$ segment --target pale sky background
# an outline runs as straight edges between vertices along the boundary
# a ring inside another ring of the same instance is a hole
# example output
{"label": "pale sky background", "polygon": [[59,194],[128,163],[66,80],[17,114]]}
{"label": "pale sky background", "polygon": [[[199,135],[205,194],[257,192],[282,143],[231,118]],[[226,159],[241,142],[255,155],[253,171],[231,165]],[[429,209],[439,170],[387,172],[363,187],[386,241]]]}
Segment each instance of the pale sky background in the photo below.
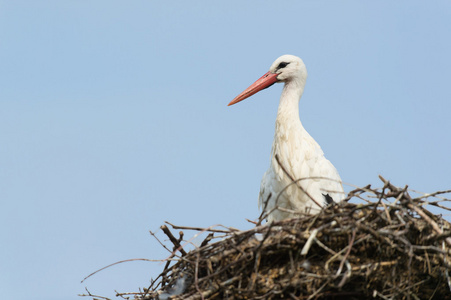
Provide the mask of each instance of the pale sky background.
{"label": "pale sky background", "polygon": [[380,173],[395,184],[426,192],[451,188],[451,117],[451,1],[441,1],[79,1],[0,1],[0,298],[5,299],[87,299],[76,296],[87,287],[94,294],[114,297],[114,290],[125,292],[144,287],[164,268],[160,263],[133,262],[111,267],[80,284],[89,273],[116,261],[133,258],[163,259],[169,255],[147,232],[157,230],[166,220],[181,225],[206,227],[217,223],[244,229],[251,226],[246,220],[258,217],[257,200],[261,177],[268,166],[278,100],[283,85],[276,85],[231,108],[226,106],[236,95],[266,72],[273,61],[282,54],[292,54],[302,57],[310,74],[300,108],[303,125],[318,142],[345,182],[360,185],[382,186],[377,177]]}

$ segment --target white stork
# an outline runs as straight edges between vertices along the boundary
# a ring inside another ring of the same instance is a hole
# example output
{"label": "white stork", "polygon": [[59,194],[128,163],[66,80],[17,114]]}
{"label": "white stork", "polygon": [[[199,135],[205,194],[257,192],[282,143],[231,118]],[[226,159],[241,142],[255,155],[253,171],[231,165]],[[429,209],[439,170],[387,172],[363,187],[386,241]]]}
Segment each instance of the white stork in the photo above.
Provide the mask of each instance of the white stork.
{"label": "white stork", "polygon": [[228,105],[233,105],[278,82],[284,82],[284,87],[280,99],[276,121],[274,140],[272,146],[270,167],[263,176],[259,197],[259,205],[267,214],[268,221],[285,219],[295,217],[297,213],[317,214],[326,204],[343,200],[344,193],[340,177],[335,167],[325,158],[322,150],[319,145],[302,126],[299,116],[299,101],[303,93],[307,77],[307,70],[302,60],[296,56],[284,55],[275,60],[268,72],[235,98]]}

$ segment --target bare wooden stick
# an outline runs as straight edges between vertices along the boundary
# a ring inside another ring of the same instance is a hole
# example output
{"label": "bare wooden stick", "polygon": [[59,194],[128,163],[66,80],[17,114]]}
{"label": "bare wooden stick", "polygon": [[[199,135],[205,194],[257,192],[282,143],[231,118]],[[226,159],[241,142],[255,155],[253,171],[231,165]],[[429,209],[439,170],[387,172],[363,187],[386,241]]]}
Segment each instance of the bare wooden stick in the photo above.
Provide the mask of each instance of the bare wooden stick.
{"label": "bare wooden stick", "polygon": [[174,251],[179,251],[184,257],[186,254],[186,252],[180,244],[179,242],[173,235],[170,231],[167,226],[163,225],[159,228],[161,228],[163,232],[167,235],[173,244],[174,246]]}
{"label": "bare wooden stick", "polygon": [[228,233],[238,231],[240,230],[233,228],[227,228],[227,230],[214,229],[212,228],[216,226],[211,226],[208,228],[195,227],[185,226],[178,226],[171,223],[167,221],[164,222],[172,226],[172,228],[177,229],[181,229],[199,231],[204,231],[222,233]]}
{"label": "bare wooden stick", "polygon": [[133,259],[122,260],[108,265],[93,272],[84,278],[81,282],[82,283],[87,279],[95,274],[99,272],[115,265],[127,262],[135,261],[139,261],[158,262],[162,262],[166,260],[154,260],[143,258],[135,258]]}
{"label": "bare wooden stick", "polygon": [[85,297],[87,296],[101,299],[110,300],[112,299],[105,297],[97,295],[91,294],[89,290],[85,287],[86,292],[89,294],[85,295],[87,294],[80,294],[77,296]]}

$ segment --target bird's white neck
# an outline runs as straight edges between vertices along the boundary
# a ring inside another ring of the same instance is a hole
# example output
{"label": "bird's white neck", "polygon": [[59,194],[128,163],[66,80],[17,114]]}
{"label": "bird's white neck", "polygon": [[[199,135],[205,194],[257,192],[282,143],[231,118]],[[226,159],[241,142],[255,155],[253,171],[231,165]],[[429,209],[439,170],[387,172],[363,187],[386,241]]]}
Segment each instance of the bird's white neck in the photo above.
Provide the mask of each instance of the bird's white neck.
{"label": "bird's white neck", "polygon": [[[299,147],[303,147],[303,136],[305,136],[305,130],[299,118],[299,101],[303,93],[305,81],[295,81],[294,80],[285,83],[281,96],[275,125],[275,133],[272,148],[272,155],[273,159],[277,154],[281,162],[292,176],[298,176],[295,164],[303,159],[300,155],[302,156],[303,152]],[[272,161],[272,165],[275,169],[280,171],[280,168],[274,159]]]}
{"label": "bird's white neck", "polygon": [[276,123],[282,122],[294,124],[300,122],[299,113],[299,101],[304,91],[305,81],[297,80],[291,80],[293,81],[286,82],[283,89],[280,99],[277,116]]}

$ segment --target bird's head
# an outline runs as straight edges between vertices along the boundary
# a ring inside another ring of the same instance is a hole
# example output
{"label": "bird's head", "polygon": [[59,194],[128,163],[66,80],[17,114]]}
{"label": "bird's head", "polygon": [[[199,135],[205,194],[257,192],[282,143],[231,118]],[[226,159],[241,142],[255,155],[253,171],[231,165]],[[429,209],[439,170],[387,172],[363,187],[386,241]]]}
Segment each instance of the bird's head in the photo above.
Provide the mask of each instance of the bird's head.
{"label": "bird's head", "polygon": [[271,66],[268,72],[265,74],[229,103],[228,106],[235,104],[247,98],[264,89],[269,87],[275,83],[279,82],[283,82],[287,83],[293,81],[300,81],[305,83],[307,76],[307,71],[305,66],[302,60],[298,57],[291,55],[283,55],[275,60],[275,61]]}
{"label": "bird's head", "polygon": [[275,60],[269,69],[269,73],[273,74],[277,74],[276,78],[278,82],[287,82],[293,80],[300,79],[304,82],[307,77],[307,71],[304,62],[299,57],[291,55],[283,55]]}

